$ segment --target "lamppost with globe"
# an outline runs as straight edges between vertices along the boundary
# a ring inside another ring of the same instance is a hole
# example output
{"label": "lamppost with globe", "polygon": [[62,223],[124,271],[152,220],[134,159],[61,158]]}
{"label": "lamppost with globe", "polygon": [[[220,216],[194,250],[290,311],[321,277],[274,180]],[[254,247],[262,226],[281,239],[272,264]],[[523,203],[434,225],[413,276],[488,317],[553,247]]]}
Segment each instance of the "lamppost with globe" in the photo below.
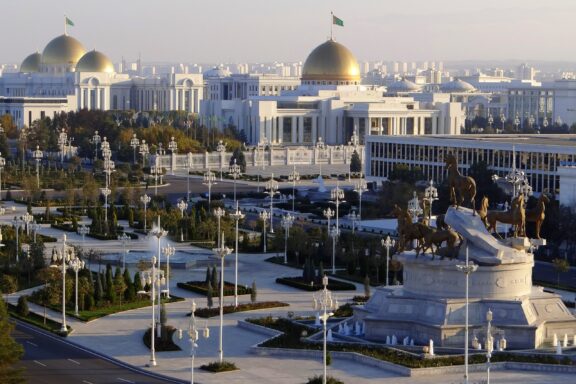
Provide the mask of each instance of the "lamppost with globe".
{"label": "lamppost with globe", "polygon": [[268,211],[264,210],[259,213],[259,216],[263,223],[263,237],[264,235],[263,244],[263,252],[266,253],[267,242],[266,227],[266,222],[270,217]]}
{"label": "lamppost with globe", "polygon": [[4,169],[6,163],[6,159],[1,155],[1,151],[0,154],[0,200],[2,200],[2,193],[1,195],[2,189],[1,174],[3,169]]}
{"label": "lamppost with globe", "polygon": [[87,225],[82,224],[82,225],[78,227],[78,234],[82,236],[82,243],[86,242],[85,241],[85,237],[90,231],[89,227],[85,226]]}
{"label": "lamppost with globe", "polygon": [[322,176],[322,164],[320,159],[319,158],[319,154],[324,152],[325,148],[325,144],[323,141],[322,137],[319,137],[315,145],[315,159],[318,164],[319,164],[319,177],[321,180]]}
{"label": "lamppost with globe", "polygon": [[155,163],[154,165],[150,167],[150,174],[153,175],[155,183],[154,185],[155,187],[155,196],[157,196],[158,180],[158,179],[162,174],[162,168],[159,164]]}
{"label": "lamppost with globe", "polygon": [[424,192],[424,198],[428,203],[428,222],[430,225],[431,221],[432,213],[432,208],[433,202],[439,199],[438,196],[438,192],[436,187],[434,187],[434,181],[430,180],[428,185]]}
{"label": "lamppost with globe", "polygon": [[223,208],[219,207],[218,207],[213,210],[213,213],[216,218],[217,218],[218,232],[218,239],[217,244],[220,244],[221,222],[221,218],[226,215],[226,212]]}
{"label": "lamppost with globe", "polygon": [[166,286],[166,298],[170,299],[170,257],[174,255],[175,253],[175,247],[168,245],[163,247],[162,248],[162,253],[166,258],[166,281],[167,279]]}
{"label": "lamppost with globe", "polygon": [[[157,259],[153,255],[151,262],[151,269],[147,270],[141,272],[141,284],[143,287],[147,285],[151,287],[151,291],[149,294],[151,299],[152,319],[150,334],[151,340],[150,345],[151,356],[149,365],[153,367],[157,365],[155,354],[156,324],[155,307],[156,287],[160,292],[161,285],[165,284],[164,272],[160,268],[159,261],[158,264],[158,268],[156,268]],[[146,291],[139,291],[138,294],[148,294]]]}
{"label": "lamppost with globe", "polygon": [[222,167],[223,163],[223,154],[225,153],[226,149],[226,143],[225,143],[221,140],[220,140],[217,145],[216,151],[219,153],[219,159],[220,177],[220,181],[224,180],[223,179]]}
{"label": "lamppost with globe", "polygon": [[336,216],[336,226],[339,230],[339,206],[342,202],[346,202],[344,200],[344,191],[339,187],[339,183],[337,180],[337,184],[335,188],[331,190],[331,199],[335,205],[336,207],[335,218]]}
{"label": "lamppost with globe", "polygon": [[78,306],[78,275],[79,271],[83,269],[85,265],[84,261],[77,257],[75,257],[69,262],[69,266],[71,267],[75,274],[75,315],[77,316],[79,315]]}
{"label": "lamppost with globe", "polygon": [[[179,201],[177,204],[178,209],[181,211],[181,218],[183,222],[184,217],[184,213],[187,209],[188,208],[188,204],[187,202],[183,200],[179,200]],[[180,228],[181,235],[180,237],[182,242],[184,241],[183,230],[183,223]]]}
{"label": "lamppost with globe", "polygon": [[335,314],[330,311],[338,308],[338,302],[333,298],[332,293],[327,287],[328,285],[328,278],[326,275],[322,277],[323,290],[313,296],[313,306],[314,310],[323,312],[319,319],[322,321],[323,339],[323,370],[322,383],[326,384],[327,382],[327,320]]}
{"label": "lamppost with globe", "polygon": [[335,265],[335,259],[336,241],[339,236],[340,232],[338,227],[334,226],[330,229],[329,234],[331,238],[332,236],[332,241],[333,245],[332,250],[332,272],[333,276],[336,272]]}
{"label": "lamppost with globe", "polygon": [[506,117],[503,112],[502,114],[501,112],[500,116],[500,120],[502,125],[502,132],[503,134],[505,127]]}
{"label": "lamppost with globe", "polygon": [[16,261],[18,264],[19,260],[20,247],[19,240],[19,230],[23,223],[22,219],[16,216],[13,218],[12,223],[15,229],[16,237]]}
{"label": "lamppost with globe", "polygon": [[267,181],[265,185],[266,192],[264,192],[270,196],[270,233],[274,233],[273,222],[273,198],[275,194],[279,194],[279,186],[278,182],[274,180],[274,175],[272,172],[270,180]]}
{"label": "lamppost with globe", "polygon": [[61,162],[62,164],[64,159],[65,147],[66,145],[68,140],[68,136],[64,128],[62,128],[58,136],[58,138],[57,143],[60,149],[61,157]]}
{"label": "lamppost with globe", "polygon": [[230,214],[235,222],[235,268],[234,291],[234,306],[237,307],[238,305],[238,248],[239,226],[239,221],[243,219],[246,216],[240,211],[238,201],[236,201],[236,210]]}
{"label": "lamppost with globe", "polygon": [[142,157],[142,167],[145,167],[146,156],[148,155],[149,151],[149,147],[145,140],[142,140],[140,144],[139,145],[139,152]]}
{"label": "lamppost with globe", "polygon": [[293,183],[292,184],[292,213],[294,216],[295,210],[295,190],[296,184],[300,179],[300,174],[296,169],[296,165],[293,165],[293,170],[288,176],[288,180]]}
{"label": "lamppost with globe", "polygon": [[234,181],[233,185],[234,187],[234,200],[236,203],[236,181],[241,175],[241,169],[240,165],[237,164],[237,161],[235,157],[233,163],[229,168],[229,174],[233,177]]}
{"label": "lamppost with globe", "polygon": [[[108,222],[108,197],[111,193],[111,189],[107,187],[103,188],[101,188],[101,192],[104,197],[105,197],[105,206],[104,204],[105,210],[105,223],[107,224]],[[107,232],[107,226],[106,227],[106,234]]]}
{"label": "lamppost with globe", "polygon": [[52,266],[58,268],[57,263],[60,262],[62,269],[62,321],[61,332],[66,333],[68,332],[66,321],[66,269],[69,264],[75,257],[74,249],[66,244],[67,238],[66,233],[62,237],[62,246],[59,248],[54,248],[52,259]]}
{"label": "lamppost with globe", "polygon": [[218,248],[212,249],[221,260],[220,281],[219,311],[220,322],[219,323],[219,362],[222,363],[223,361],[223,314],[224,272],[224,258],[233,252],[233,250],[225,246],[224,233],[222,233],[220,239],[221,241]]}
{"label": "lamppost with globe", "polygon": [[281,225],[284,230],[285,234],[285,241],[284,260],[284,264],[287,264],[287,247],[290,228],[291,228],[294,222],[294,218],[291,214],[287,214],[282,217],[281,221]]}
{"label": "lamppost with globe", "polygon": [[395,245],[395,240],[390,238],[389,234],[386,238],[387,239],[382,239],[381,242],[382,246],[386,248],[386,271],[385,286],[388,287],[389,285],[389,264],[390,252],[390,248],[393,248]]}
{"label": "lamppost with globe", "polygon": [[[161,265],[161,242],[162,238],[167,236],[168,232],[163,229],[160,224],[160,216],[158,216],[158,221],[157,226],[153,228],[151,232],[152,236],[156,237],[157,241],[158,268],[160,269]],[[158,322],[160,322],[160,315],[161,295],[161,291],[162,290],[158,289]],[[166,265],[168,270],[169,266]]]}
{"label": "lamppost with globe", "polygon": [[145,194],[141,196],[140,197],[140,201],[143,203],[144,207],[144,233],[146,233],[147,229],[147,206],[150,202],[151,201],[151,197],[149,195]]}
{"label": "lamppost with globe", "polygon": [[140,143],[140,141],[137,137],[136,133],[134,133],[133,136],[130,141],[130,145],[133,149],[133,163],[136,164],[136,148],[139,147]]}
{"label": "lamppost with globe", "polygon": [[327,233],[329,233],[331,227],[330,222],[331,218],[334,217],[335,212],[329,207],[327,209],[323,210],[323,214],[327,219]]}
{"label": "lamppost with globe", "polygon": [[122,235],[118,235],[118,240],[121,241],[122,245],[123,252],[122,253],[122,269],[125,270],[126,268],[125,260],[126,254],[127,252],[126,247],[128,243],[131,239],[130,235],[129,237],[124,231]]}
{"label": "lamppost with globe", "polygon": [[174,175],[174,171],[175,157],[177,150],[177,143],[175,140],[174,136],[172,136],[171,139],[168,144],[168,148],[171,152],[171,174]]}
{"label": "lamppost with globe", "polygon": [[189,202],[190,200],[190,170],[192,166],[192,153],[188,151],[186,164],[187,170],[187,194],[186,201]]}
{"label": "lamppost with globe", "polygon": [[355,234],[356,224],[359,220],[359,215],[357,215],[355,211],[351,211],[347,216],[347,217],[352,223],[352,232],[353,236]]}
{"label": "lamppost with globe", "polygon": [[201,331],[203,337],[207,339],[210,335],[209,329],[210,328],[206,327],[199,329],[196,324],[195,314],[196,308],[196,304],[194,300],[192,300],[191,308],[191,312],[189,324],[188,329],[188,334],[190,345],[191,366],[190,367],[190,384],[194,384],[194,371],[195,353],[198,346],[196,343],[199,339],[199,331]]}
{"label": "lamppost with globe", "polygon": [[465,351],[465,364],[464,383],[468,384],[468,360],[469,326],[469,275],[477,270],[478,265],[469,262],[469,258],[468,247],[466,249],[466,255],[465,264],[460,264],[456,265],[457,270],[465,274],[465,343],[464,347]]}
{"label": "lamppost with globe", "polygon": [[516,132],[518,132],[518,128],[520,124],[520,119],[518,114],[516,114],[514,121],[515,128]]}
{"label": "lamppost with globe", "polygon": [[359,208],[358,217],[361,225],[362,217],[362,197],[363,193],[367,191],[368,189],[366,180],[363,178],[358,179],[355,184],[354,192],[358,193],[359,199]]}
{"label": "lamppost with globe", "polygon": [[36,243],[37,236],[37,232],[40,227],[40,223],[39,225],[36,221],[33,221],[31,224],[31,228],[33,232],[33,242]]}
{"label": "lamppost with globe", "polygon": [[408,201],[408,205],[407,210],[410,215],[411,215],[412,221],[414,223],[418,222],[418,218],[423,212],[422,207],[421,209],[420,204],[416,191],[413,192],[413,197],[412,199]]}
{"label": "lamppost with globe", "polygon": [[206,185],[208,188],[208,200],[209,204],[208,207],[210,210],[211,204],[211,193],[212,185],[217,184],[216,181],[216,175],[212,172],[209,170],[204,174],[203,179],[203,185]]}
{"label": "lamppost with globe", "polygon": [[26,211],[24,215],[21,218],[25,225],[26,233],[28,236],[29,234],[29,224],[33,221],[34,217],[34,216],[27,211]]}
{"label": "lamppost with globe", "polygon": [[40,150],[38,144],[36,147],[36,150],[32,152],[32,155],[36,162],[36,173],[37,183],[37,187],[40,188],[39,169],[40,161],[42,160],[43,156],[43,152]]}
{"label": "lamppost with globe", "polygon": [[95,146],[95,156],[94,160],[97,160],[98,158],[98,146],[101,142],[101,137],[98,130],[95,130],[94,134],[92,137],[91,141]]}

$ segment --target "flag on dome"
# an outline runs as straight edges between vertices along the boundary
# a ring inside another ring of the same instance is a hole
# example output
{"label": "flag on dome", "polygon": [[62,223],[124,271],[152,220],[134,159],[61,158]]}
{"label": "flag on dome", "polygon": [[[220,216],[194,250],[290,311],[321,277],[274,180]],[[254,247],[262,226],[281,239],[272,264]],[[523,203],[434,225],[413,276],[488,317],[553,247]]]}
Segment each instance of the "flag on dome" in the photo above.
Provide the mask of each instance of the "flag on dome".
{"label": "flag on dome", "polygon": [[343,20],[333,15],[332,16],[333,20],[333,24],[335,25],[342,26],[343,28],[344,24]]}
{"label": "flag on dome", "polygon": [[73,21],[67,17],[65,15],[65,21],[66,25],[73,26],[75,25]]}

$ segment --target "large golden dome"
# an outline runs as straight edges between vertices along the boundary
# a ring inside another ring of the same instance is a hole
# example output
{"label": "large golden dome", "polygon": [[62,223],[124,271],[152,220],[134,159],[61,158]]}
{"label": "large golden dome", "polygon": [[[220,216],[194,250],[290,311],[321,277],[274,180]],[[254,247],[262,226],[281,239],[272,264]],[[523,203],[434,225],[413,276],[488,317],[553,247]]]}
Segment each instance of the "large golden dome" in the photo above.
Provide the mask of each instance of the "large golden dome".
{"label": "large golden dome", "polygon": [[301,78],[304,83],[323,81],[339,84],[345,83],[350,83],[354,84],[360,82],[360,71],[358,63],[351,51],[343,45],[332,40],[329,40],[314,49],[307,58],[304,65]]}
{"label": "large golden dome", "polygon": [[100,52],[95,50],[94,50],[87,53],[81,57],[76,66],[76,72],[103,72],[110,73],[114,72],[114,67],[112,63],[107,56]]}
{"label": "large golden dome", "polygon": [[78,61],[85,53],[86,51],[82,44],[76,39],[67,35],[61,35],[50,41],[46,46],[42,54],[42,63],[46,65],[75,65]]}
{"label": "large golden dome", "polygon": [[23,61],[20,66],[20,72],[25,73],[39,72],[40,68],[41,59],[41,55],[38,51],[26,57]]}

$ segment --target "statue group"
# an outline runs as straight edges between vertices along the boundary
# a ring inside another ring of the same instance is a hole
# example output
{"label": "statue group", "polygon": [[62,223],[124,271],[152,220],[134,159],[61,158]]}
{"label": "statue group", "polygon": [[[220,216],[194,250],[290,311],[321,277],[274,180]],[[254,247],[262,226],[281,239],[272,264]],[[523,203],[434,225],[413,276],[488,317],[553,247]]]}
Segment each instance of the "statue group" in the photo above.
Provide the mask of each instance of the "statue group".
{"label": "statue group", "polygon": [[[521,193],[513,198],[509,209],[499,210],[488,210],[489,202],[487,197],[483,197],[479,209],[475,208],[476,186],[475,180],[471,177],[463,175],[459,172],[457,158],[452,154],[448,154],[445,158],[446,169],[448,175],[447,180],[449,188],[451,204],[457,209],[461,206],[470,205],[474,215],[478,215],[490,233],[494,233],[497,237],[502,238],[497,230],[497,222],[511,226],[513,237],[526,237],[526,222],[535,222],[535,238],[540,239],[540,229],[545,217],[545,209],[549,199],[543,192],[540,196],[535,208],[526,210],[526,197]],[[392,212],[398,221],[397,231],[399,239],[397,252],[401,252],[414,243],[416,256],[430,250],[433,260],[438,253],[443,258],[447,256],[452,259],[458,254],[459,248],[463,242],[462,236],[443,221],[444,215],[437,215],[436,226],[432,227],[426,220],[414,223],[408,210],[395,205]]]}

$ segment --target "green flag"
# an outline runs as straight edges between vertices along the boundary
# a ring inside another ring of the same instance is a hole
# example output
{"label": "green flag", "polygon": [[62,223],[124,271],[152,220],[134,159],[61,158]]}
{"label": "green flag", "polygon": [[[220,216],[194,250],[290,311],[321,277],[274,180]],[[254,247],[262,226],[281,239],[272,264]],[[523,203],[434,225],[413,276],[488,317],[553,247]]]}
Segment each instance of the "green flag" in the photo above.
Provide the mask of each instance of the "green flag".
{"label": "green flag", "polygon": [[342,26],[343,28],[344,24],[344,21],[339,18],[333,15],[332,17],[333,19],[333,24],[335,25]]}
{"label": "green flag", "polygon": [[65,19],[66,25],[73,26],[74,26],[74,24],[72,20],[71,20],[67,17],[65,17]]}

